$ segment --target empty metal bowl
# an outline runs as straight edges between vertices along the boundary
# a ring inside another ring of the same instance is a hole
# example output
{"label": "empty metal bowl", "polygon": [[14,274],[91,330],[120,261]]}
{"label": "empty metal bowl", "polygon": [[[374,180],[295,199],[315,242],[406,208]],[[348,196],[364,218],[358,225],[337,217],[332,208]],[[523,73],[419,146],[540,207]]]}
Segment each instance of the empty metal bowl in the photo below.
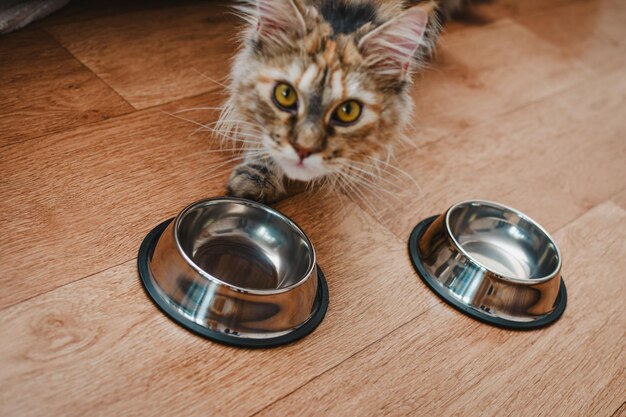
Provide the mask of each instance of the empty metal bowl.
{"label": "empty metal bowl", "polygon": [[247,347],[267,347],[291,342],[311,332],[323,319],[328,303],[328,291],[324,277],[317,265],[314,248],[304,232],[288,218],[272,208],[247,200],[225,197],[202,200],[187,207],[172,221],[164,222],[151,231],[141,246],[138,260],[140,276],[149,295],[166,314],[183,326],[205,337],[228,344]]}
{"label": "empty metal bowl", "polygon": [[466,201],[454,205],[441,215],[424,220],[412,232],[409,243],[410,254],[416,270],[425,283],[444,300],[461,311],[484,322],[507,328],[518,329],[533,329],[552,323],[562,315],[567,302],[566,288],[561,277],[561,256],[555,242],[542,227],[523,213],[503,205],[486,201]]}

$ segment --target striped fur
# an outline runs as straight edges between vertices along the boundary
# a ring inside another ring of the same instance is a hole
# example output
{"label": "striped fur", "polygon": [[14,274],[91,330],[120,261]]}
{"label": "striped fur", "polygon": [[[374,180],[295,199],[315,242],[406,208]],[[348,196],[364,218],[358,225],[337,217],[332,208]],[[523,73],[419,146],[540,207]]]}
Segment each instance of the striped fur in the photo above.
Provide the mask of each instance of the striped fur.
{"label": "striped fur", "polygon": [[[230,194],[265,202],[275,201],[285,194],[285,179],[307,182],[327,181],[350,188],[352,180],[367,183],[376,171],[377,161],[387,160],[413,108],[409,90],[411,75],[433,51],[440,28],[438,18],[442,11],[434,1],[340,0],[260,0],[241,4],[237,10],[247,23],[242,36],[242,46],[234,62],[231,74],[231,93],[222,113],[217,128],[220,135],[244,143],[247,159],[232,172],[228,188]],[[298,109],[290,113],[278,108],[272,98],[274,88],[280,81],[292,85],[298,96]],[[354,124],[347,126],[333,122],[332,114],[339,105],[349,99],[362,103],[362,114]]]}

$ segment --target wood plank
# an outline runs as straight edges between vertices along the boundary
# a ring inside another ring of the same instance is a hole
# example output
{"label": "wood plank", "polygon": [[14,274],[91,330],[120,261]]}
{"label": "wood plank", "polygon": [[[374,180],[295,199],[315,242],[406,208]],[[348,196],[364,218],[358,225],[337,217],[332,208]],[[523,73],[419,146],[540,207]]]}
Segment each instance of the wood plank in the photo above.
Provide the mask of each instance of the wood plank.
{"label": "wood plank", "polygon": [[71,55],[44,31],[35,29],[28,29],[4,36],[0,45],[0,105],[0,147],[9,143],[23,141],[47,134],[106,119],[131,111],[132,107]]}
{"label": "wood plank", "polygon": [[[213,138],[206,134],[189,135],[198,127],[164,114],[162,109],[153,109],[124,116],[46,137],[4,147],[0,153],[0,226],[4,231],[4,238],[0,242],[0,308],[4,307],[134,258],[140,238],[157,222],[173,215],[189,203],[201,197],[224,194],[226,180],[233,165],[225,163],[234,155],[212,149]],[[163,109],[170,110],[217,104],[218,97],[213,94],[177,103]],[[202,122],[216,117],[215,112],[190,116]]]}
{"label": "wood plank", "polygon": [[183,4],[189,4],[198,3],[198,0],[180,0],[173,2],[166,0],[135,0],[131,2],[118,0],[73,0],[58,11],[39,21],[33,23],[33,26],[44,28],[48,28],[62,24],[73,23],[79,20],[83,22],[94,19],[136,12],[141,12],[153,9],[162,9]]}
{"label": "wood plank", "polygon": [[621,192],[612,197],[612,201],[614,202],[621,207],[626,210],[626,188],[624,188]]}
{"label": "wood plank", "polygon": [[616,412],[612,414],[611,417],[622,417],[626,416],[626,400],[619,408],[619,409],[615,411]]}
{"label": "wood plank", "polygon": [[611,197],[625,186],[626,170],[626,143],[623,139],[626,127],[620,117],[616,117],[626,100],[626,82],[618,71],[601,79],[591,80],[578,86],[509,113],[501,115],[488,122],[455,133],[433,142],[426,142],[414,149],[404,149],[395,164],[421,183],[422,193],[409,186],[397,171],[389,169],[398,179],[388,176],[381,183],[396,194],[394,198],[370,196],[371,204],[359,203],[402,238],[406,238],[415,224],[425,217],[442,211],[454,203],[466,199],[489,199],[513,206],[525,212],[550,230],[556,229],[579,216],[591,207]]}
{"label": "wood plank", "polygon": [[[406,254],[406,245],[345,199],[331,198],[320,193],[312,197],[300,196],[282,203],[279,208],[296,221],[310,236],[329,284],[331,303],[326,319],[313,334],[295,344],[271,350],[245,350],[227,347],[193,336],[163,316],[146,297],[139,283],[134,260],[0,311],[0,414],[5,415],[163,415],[249,415],[287,394],[419,315],[436,302],[430,295],[422,291]],[[147,233],[147,228],[128,225],[125,230],[130,234]],[[154,225],[161,217],[147,216]],[[142,239],[133,237],[135,249]]]}
{"label": "wood plank", "polygon": [[500,330],[471,320],[441,303],[411,322],[264,410],[260,415],[462,415],[483,415],[610,416],[624,401],[623,388],[626,384],[626,357],[623,344],[626,327],[622,298],[626,287],[626,278],[614,272],[626,269],[626,212],[609,202],[593,209],[556,234],[564,259],[564,275],[569,295],[569,305],[562,319],[551,327],[539,331],[523,332]]}
{"label": "wood plank", "polygon": [[223,4],[211,2],[197,2],[176,7],[153,9],[54,26],[48,29],[69,51],[113,88],[136,108],[140,109],[211,91],[221,91],[222,87],[205,77],[221,80],[228,75],[228,63],[235,49],[236,20]]}
{"label": "wood plank", "polygon": [[514,0],[500,0],[496,2],[476,2],[473,7],[482,15],[489,19],[516,18],[529,15],[540,12],[543,10],[553,10],[566,5],[576,5],[580,3],[585,3],[592,2],[601,3],[605,0],[526,0],[522,2]]}
{"label": "wood plank", "polygon": [[[229,155],[209,152],[216,146],[206,134],[188,137],[195,127],[160,112],[219,104],[223,90],[197,72],[219,79],[227,73],[234,19],[218,13],[224,6],[213,2],[101,2],[73,1],[66,9],[24,31],[2,38],[0,49],[21,58],[9,62],[0,55],[0,74],[10,74],[10,83],[0,83],[0,130],[3,122],[3,100],[13,106],[5,125],[23,135],[0,145],[0,226],[5,232],[0,251],[0,415],[248,415],[258,412],[267,415],[622,415],[626,375],[624,295],[626,195],[626,126],[621,115],[626,95],[623,0],[501,0],[478,8],[493,22],[475,27],[456,23],[443,39],[438,63],[417,80],[415,128],[410,134],[419,147],[400,150],[399,165],[419,180],[424,192],[400,189],[395,197],[381,191],[386,201],[350,203],[346,197],[318,191],[287,200],[278,206],[309,232],[330,285],[331,306],[319,330],[297,344],[266,351],[243,351],[214,344],[193,336],[169,321],[148,301],[139,283],[134,259],[141,239],[150,228],[197,198],[221,194],[232,163],[221,166]],[[419,281],[406,256],[406,237],[415,223],[463,198],[490,198],[524,210],[553,232],[571,223],[554,235],[562,249],[570,302],[563,320],[548,329],[527,333],[508,332],[477,323],[442,304]],[[127,103],[94,117],[88,110],[109,108],[102,91],[124,103],[105,82],[141,109],[192,95],[189,99],[105,121],[133,109]],[[203,122],[215,121],[215,112],[198,110],[179,114]],[[66,93],[61,81],[77,78],[79,92]],[[85,67],[41,29],[50,32],[90,68]]]}
{"label": "wood plank", "polygon": [[624,22],[626,18],[626,6],[623,1],[599,0],[565,2],[549,7],[537,8],[534,12],[524,13],[515,16],[515,20],[519,22],[542,38],[557,46],[569,56],[585,64],[593,70],[599,72],[620,69],[626,65],[626,42],[624,38]]}
{"label": "wood plank", "polygon": [[441,39],[436,59],[431,68],[417,78],[413,96],[416,102],[413,122],[418,143],[437,139],[446,134],[457,133],[462,129],[481,123],[576,85],[586,79],[586,72],[556,48],[510,19],[502,19],[490,25],[471,27],[445,35]]}

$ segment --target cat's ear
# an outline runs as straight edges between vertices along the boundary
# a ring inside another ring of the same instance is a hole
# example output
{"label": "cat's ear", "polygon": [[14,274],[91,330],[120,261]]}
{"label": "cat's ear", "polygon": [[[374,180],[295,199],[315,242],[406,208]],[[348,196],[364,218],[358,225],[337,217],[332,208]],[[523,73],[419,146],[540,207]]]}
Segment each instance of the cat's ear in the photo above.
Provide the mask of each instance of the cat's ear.
{"label": "cat's ear", "polygon": [[401,14],[373,30],[360,39],[358,46],[361,53],[365,58],[366,65],[382,75],[404,79],[410,72],[416,52],[423,39],[432,7],[416,6],[405,11]]}
{"label": "cat's ear", "polygon": [[304,7],[299,0],[257,0],[256,6],[257,16],[256,29],[257,39],[275,42],[280,42],[287,36],[302,36],[306,31],[306,24],[304,18]]}

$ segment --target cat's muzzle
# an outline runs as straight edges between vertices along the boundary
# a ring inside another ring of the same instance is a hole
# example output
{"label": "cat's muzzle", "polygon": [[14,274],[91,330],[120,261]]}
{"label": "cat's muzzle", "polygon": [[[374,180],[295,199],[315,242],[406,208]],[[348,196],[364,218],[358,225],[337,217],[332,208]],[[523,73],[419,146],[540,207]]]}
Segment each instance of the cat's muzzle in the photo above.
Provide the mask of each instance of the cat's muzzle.
{"label": "cat's muzzle", "polygon": [[552,323],[562,315],[567,302],[567,294],[561,275],[561,256],[555,242],[540,225],[519,211],[496,203],[484,201],[465,201],[452,206],[443,214],[426,219],[416,226],[410,237],[409,246],[411,258],[420,277],[434,292],[451,305],[464,313],[484,322],[510,329],[533,329]]}
{"label": "cat's muzzle", "polygon": [[140,276],[149,295],[168,316],[188,329],[216,341],[243,347],[268,347],[291,342],[313,331],[323,318],[328,305],[328,291],[325,279],[316,263],[315,251],[308,237],[295,223],[274,209],[258,203],[238,198],[225,197],[202,200],[185,208],[173,221],[166,221],[151,231],[141,246],[138,261]]}

